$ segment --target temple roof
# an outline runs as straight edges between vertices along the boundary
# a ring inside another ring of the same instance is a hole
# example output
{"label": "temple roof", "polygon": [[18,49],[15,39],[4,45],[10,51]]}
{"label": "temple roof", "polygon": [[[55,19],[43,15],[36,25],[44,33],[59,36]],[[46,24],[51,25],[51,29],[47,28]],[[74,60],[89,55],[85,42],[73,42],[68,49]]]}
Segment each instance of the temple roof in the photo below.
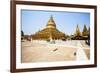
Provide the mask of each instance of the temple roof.
{"label": "temple roof", "polygon": [[37,32],[33,35],[33,39],[46,39],[50,38],[51,35],[52,37],[52,39],[61,39],[66,36],[65,35],[65,34],[57,29],[56,26],[55,22],[52,16],[51,16],[47,23],[46,27],[42,30]]}

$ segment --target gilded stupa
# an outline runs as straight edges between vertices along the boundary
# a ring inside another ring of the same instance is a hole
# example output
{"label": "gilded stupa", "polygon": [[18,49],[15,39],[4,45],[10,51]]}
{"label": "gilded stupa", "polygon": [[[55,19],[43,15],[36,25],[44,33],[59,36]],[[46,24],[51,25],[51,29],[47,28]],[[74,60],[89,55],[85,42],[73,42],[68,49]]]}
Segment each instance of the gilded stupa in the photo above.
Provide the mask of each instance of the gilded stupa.
{"label": "gilded stupa", "polygon": [[46,40],[52,38],[54,40],[61,39],[65,38],[65,34],[57,29],[56,26],[56,25],[55,21],[54,21],[52,16],[51,16],[47,23],[46,27],[42,30],[37,32],[33,35],[32,36],[33,39],[41,39],[42,41],[42,39]]}

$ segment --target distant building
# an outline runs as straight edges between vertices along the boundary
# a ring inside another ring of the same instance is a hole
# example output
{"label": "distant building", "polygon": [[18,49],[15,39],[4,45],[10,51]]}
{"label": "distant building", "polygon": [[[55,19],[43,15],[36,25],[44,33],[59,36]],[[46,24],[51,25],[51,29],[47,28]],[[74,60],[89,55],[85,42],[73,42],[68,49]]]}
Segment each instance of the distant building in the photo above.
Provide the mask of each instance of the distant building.
{"label": "distant building", "polygon": [[77,24],[76,30],[74,35],[72,36],[71,37],[72,40],[88,40],[88,35],[90,35],[89,31],[87,29],[86,25],[84,25],[83,32],[81,32],[79,26]]}
{"label": "distant building", "polygon": [[32,39],[39,39],[43,40],[41,39],[46,40],[53,39],[54,40],[61,39],[65,40],[63,39],[66,39],[66,37],[64,33],[60,31],[56,28],[56,24],[55,21],[54,21],[52,16],[51,16],[47,23],[46,27],[44,29],[39,31],[32,35]]}

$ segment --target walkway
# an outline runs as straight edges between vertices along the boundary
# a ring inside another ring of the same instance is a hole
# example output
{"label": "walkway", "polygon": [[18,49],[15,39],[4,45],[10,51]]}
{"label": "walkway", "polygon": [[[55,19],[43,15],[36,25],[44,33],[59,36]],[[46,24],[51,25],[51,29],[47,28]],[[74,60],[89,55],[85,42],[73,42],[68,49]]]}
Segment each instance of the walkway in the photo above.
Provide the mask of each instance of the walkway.
{"label": "walkway", "polygon": [[77,45],[79,48],[77,50],[77,60],[88,60],[88,59],[84,50],[80,42],[81,41],[77,41]]}

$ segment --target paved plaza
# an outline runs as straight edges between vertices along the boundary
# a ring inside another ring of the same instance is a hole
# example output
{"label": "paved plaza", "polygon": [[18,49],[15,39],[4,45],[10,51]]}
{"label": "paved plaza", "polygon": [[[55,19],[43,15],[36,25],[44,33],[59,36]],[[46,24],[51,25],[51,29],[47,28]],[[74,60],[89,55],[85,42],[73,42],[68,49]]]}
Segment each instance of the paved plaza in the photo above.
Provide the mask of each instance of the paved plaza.
{"label": "paved plaza", "polygon": [[68,40],[66,41],[56,40],[55,43],[51,43],[46,41],[40,40],[33,40],[31,41],[26,41],[22,42],[21,55],[22,63],[26,63],[27,61],[27,63],[36,62],[44,62],[59,61],[69,61],[84,60],[89,60],[90,56],[90,47],[84,43],[86,42],[82,40]]}

